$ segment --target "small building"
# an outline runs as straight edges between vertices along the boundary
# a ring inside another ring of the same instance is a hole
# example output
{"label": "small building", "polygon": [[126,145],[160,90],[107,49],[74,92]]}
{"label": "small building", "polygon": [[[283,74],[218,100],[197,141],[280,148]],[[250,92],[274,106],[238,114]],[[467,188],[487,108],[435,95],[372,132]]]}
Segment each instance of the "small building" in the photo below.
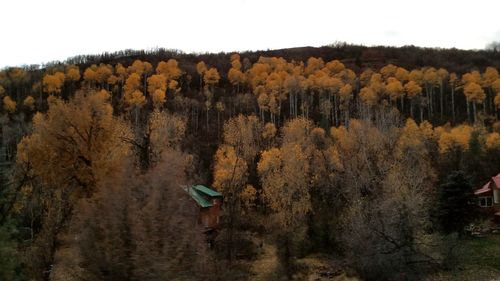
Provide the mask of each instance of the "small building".
{"label": "small building", "polygon": [[216,235],[220,222],[220,214],[222,203],[223,198],[222,194],[203,185],[194,185],[185,189],[194,201],[198,207],[198,223],[204,226],[204,231],[207,235],[212,236]]}
{"label": "small building", "polygon": [[474,193],[477,198],[478,205],[481,207],[484,212],[488,214],[493,215],[496,222],[500,222],[500,173],[499,175],[494,176],[484,185],[480,188],[475,191]]}

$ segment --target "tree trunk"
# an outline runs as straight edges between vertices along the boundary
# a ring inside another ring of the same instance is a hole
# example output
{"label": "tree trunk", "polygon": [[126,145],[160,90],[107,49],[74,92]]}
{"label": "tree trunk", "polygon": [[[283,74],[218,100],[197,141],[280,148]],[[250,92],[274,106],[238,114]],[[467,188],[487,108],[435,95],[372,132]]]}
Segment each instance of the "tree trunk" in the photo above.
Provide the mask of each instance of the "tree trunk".
{"label": "tree trunk", "polygon": [[455,124],[455,110],[454,99],[455,101],[454,94],[455,96],[454,92],[454,88],[452,85],[451,99],[452,97],[452,116],[453,124]]}
{"label": "tree trunk", "polygon": [[473,118],[474,124],[475,124],[477,120],[477,115],[476,102],[473,102],[473,106],[474,120]]}
{"label": "tree trunk", "polygon": [[441,81],[440,92],[440,117],[442,121],[443,119],[443,110],[444,106],[443,99],[443,84]]}

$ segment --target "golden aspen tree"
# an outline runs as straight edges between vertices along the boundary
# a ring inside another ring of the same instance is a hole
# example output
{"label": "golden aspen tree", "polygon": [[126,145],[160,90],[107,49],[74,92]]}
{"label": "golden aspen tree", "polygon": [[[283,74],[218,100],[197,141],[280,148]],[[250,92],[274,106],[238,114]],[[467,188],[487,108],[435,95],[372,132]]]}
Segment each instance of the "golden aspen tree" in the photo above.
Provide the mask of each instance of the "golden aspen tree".
{"label": "golden aspen tree", "polygon": [[494,97],[495,113],[496,113],[495,115],[497,118],[498,120],[498,110],[500,107],[500,78],[498,78],[493,82],[491,87],[494,93],[496,93],[495,97]]}
{"label": "golden aspen tree", "polygon": [[469,82],[471,83],[467,83],[464,87],[463,90],[468,102],[472,102],[473,106],[473,119],[474,123],[475,123],[477,119],[477,115],[476,104],[478,103],[482,103],[484,100],[486,96],[483,89],[482,88],[479,84],[474,82]]}
{"label": "golden aspen tree", "polygon": [[127,110],[134,112],[135,118],[134,117],[136,127],[138,123],[139,113],[140,110],[146,102],[146,98],[141,90],[141,76],[136,73],[131,73],[127,79],[124,86],[124,100]]}
{"label": "golden aspen tree", "polygon": [[63,84],[64,86],[65,77],[64,73],[60,72],[56,72],[55,74],[46,74],[43,78],[42,82],[43,84],[43,88],[44,92],[45,92],[52,95],[53,94],[60,94],[62,89]]}
{"label": "golden aspen tree", "polygon": [[284,240],[285,260],[285,265],[290,266],[290,245],[295,235],[300,236],[300,228],[304,225],[306,216],[311,209],[310,192],[309,190],[311,178],[309,177],[310,171],[309,155],[306,149],[310,147],[309,134],[312,129],[309,121],[300,118],[289,121],[285,124],[283,134],[284,136],[281,148],[275,148],[262,152],[260,161],[257,165],[257,170],[263,189],[263,199],[272,212],[272,222],[278,225],[281,229],[283,236],[279,238]]}
{"label": "golden aspen tree", "polygon": [[30,110],[34,110],[35,106],[35,100],[32,96],[28,96],[24,99],[23,104],[24,106]]}
{"label": "golden aspen tree", "polygon": [[68,65],[66,69],[66,79],[70,81],[71,82],[76,82],[80,80],[81,76],[79,67],[74,65]]}
{"label": "golden aspen tree", "polygon": [[475,70],[468,73],[465,73],[462,77],[462,84],[464,84],[475,83],[480,84],[482,79],[480,72]]}
{"label": "golden aspen tree", "polygon": [[158,64],[156,69],[156,73],[162,75],[166,78],[167,86],[168,84],[168,89],[175,93],[176,92],[181,90],[177,88],[178,84],[177,80],[181,77],[182,73],[181,69],[179,68],[178,63],[175,59],[170,59],[167,61],[162,61]]}
{"label": "golden aspen tree", "polygon": [[436,69],[432,67],[425,69],[423,73],[423,80],[425,87],[425,91],[427,100],[428,114],[429,119],[433,118],[434,108],[434,87],[437,85],[438,81],[438,75]]}
{"label": "golden aspen tree", "polygon": [[392,64],[388,64],[380,69],[380,73],[385,80],[386,80],[390,77],[394,77],[394,74],[395,76],[397,70],[397,66],[396,66]]}
{"label": "golden aspen tree", "polygon": [[440,152],[445,153],[451,151],[456,148],[460,149],[463,151],[468,151],[469,147],[470,140],[473,128],[467,125],[460,125],[455,127],[448,131],[444,131],[440,134],[438,142]]}
{"label": "golden aspen tree", "polygon": [[259,150],[260,137],[262,133],[261,124],[255,116],[245,116],[241,115],[234,117],[225,122],[224,129],[223,143],[217,151],[215,156],[214,177],[214,181],[213,186],[222,192],[227,210],[226,220],[228,225],[228,235],[227,240],[228,258],[232,260],[233,252],[233,238],[237,220],[242,214],[244,202],[249,200],[246,195],[254,193],[253,187],[247,186],[248,171],[248,167],[254,164],[255,159]]}
{"label": "golden aspen tree", "polygon": [[449,82],[448,80],[451,90],[451,99],[452,103],[451,108],[452,106],[452,118],[454,124],[455,122],[455,88],[457,87],[458,79],[458,75],[457,77],[456,73],[451,73],[449,76]]}
{"label": "golden aspen tree", "polygon": [[378,96],[377,94],[372,88],[368,87],[363,87],[360,91],[360,92],[359,96],[362,103],[365,107],[364,113],[363,114],[365,118],[369,117],[370,115],[370,110],[373,106],[377,104],[378,100]]}
{"label": "golden aspen tree", "polygon": [[353,90],[351,84],[346,84],[340,88],[339,93],[340,101],[343,107],[343,109],[345,116],[344,124],[348,124],[349,118],[349,113],[350,109],[349,107],[349,103],[352,98],[352,94]]}
{"label": "golden aspen tree", "polygon": [[402,83],[404,83],[408,81],[409,79],[409,73],[406,69],[401,67],[397,67],[396,71],[395,72],[394,77],[400,81]]}
{"label": "golden aspen tree", "polygon": [[322,58],[309,57],[307,61],[306,66],[304,70],[304,74],[307,76],[308,76],[321,69],[324,68],[324,62]]}
{"label": "golden aspen tree", "polygon": [[207,68],[204,62],[202,61],[201,61],[197,63],[196,68],[198,74],[200,78],[199,79],[200,86],[200,91],[202,90],[203,86],[203,77],[205,73],[207,70]]}
{"label": "golden aspen tree", "polygon": [[128,75],[127,70],[121,63],[119,63],[115,65],[115,72],[119,82],[122,83],[124,82]]}
{"label": "golden aspen tree", "polygon": [[4,110],[11,114],[15,112],[17,104],[10,96],[5,96],[3,99],[3,106]]}
{"label": "golden aspen tree", "polygon": [[91,65],[91,66],[86,69],[85,70],[83,74],[83,78],[85,82],[87,82],[92,88],[97,81],[98,80],[97,75],[97,70],[98,66],[94,64]]}
{"label": "golden aspen tree", "polygon": [[220,76],[216,68],[212,67],[206,71],[204,76],[203,77],[203,78],[205,85],[209,87],[212,93],[214,92],[214,88],[217,83],[219,82],[220,78]]}
{"label": "golden aspen tree", "polygon": [[500,149],[500,134],[496,132],[494,132],[487,135],[486,140],[485,144],[488,149]]}
{"label": "golden aspen tree", "polygon": [[276,126],[272,123],[269,122],[265,124],[262,130],[262,139],[266,142],[268,147],[272,144],[274,138],[275,138],[277,131]]}
{"label": "golden aspen tree", "polygon": [[389,96],[390,100],[392,101],[396,101],[400,98],[404,98],[402,96],[404,89],[400,81],[393,77],[390,77],[387,79],[387,83],[385,87],[385,90]]}
{"label": "golden aspen tree", "polygon": [[[415,98],[419,96],[421,94],[422,90],[422,89],[419,84],[412,80],[409,80],[404,86],[404,91],[405,89],[407,95],[410,100],[410,114],[413,119],[414,114],[413,110],[414,102]],[[424,121],[423,120],[423,113],[421,110],[420,118],[420,122]]]}
{"label": "golden aspen tree", "polygon": [[499,78],[499,74],[497,69],[493,67],[487,67],[484,72],[482,76],[482,86],[487,89],[486,94],[487,95],[485,101],[485,109],[487,103],[488,107],[488,108],[490,112],[496,112],[494,105],[494,100],[496,92],[493,89],[493,83]]}
{"label": "golden aspen tree", "polygon": [[135,73],[139,75],[140,76],[142,76],[145,71],[145,66],[143,61],[139,60],[135,60],[127,69],[127,72],[130,74]]}
{"label": "golden aspen tree", "polygon": [[129,154],[129,146],[119,138],[130,132],[123,123],[113,116],[113,111],[109,101],[109,94],[104,94],[100,92],[77,92],[74,98],[67,102],[57,99],[50,103],[46,114],[37,113],[34,118],[34,128],[32,134],[24,138],[18,146],[17,163],[23,165],[29,165],[34,175],[39,176],[46,188],[65,188],[74,185],[79,188],[73,190],[78,194],[90,194],[95,191],[96,182],[120,170]]}
{"label": "golden aspen tree", "polygon": [[418,84],[421,85],[423,84],[423,75],[422,71],[418,69],[413,69],[415,70],[410,71],[409,76],[409,80],[413,81]]}
{"label": "golden aspen tree", "polygon": [[165,104],[166,100],[166,95],[165,91],[158,89],[156,89],[151,95],[152,102],[154,107],[156,108],[160,108]]}
{"label": "golden aspen tree", "polygon": [[161,108],[164,103],[166,99],[166,89],[167,91],[166,77],[162,75],[158,74],[154,75],[151,75],[147,80],[148,85],[147,90],[149,94],[152,98],[153,104],[156,108]]}
{"label": "golden aspen tree", "polygon": [[96,78],[97,82],[101,85],[101,88],[107,82],[109,78],[113,73],[113,67],[109,65],[101,63],[95,72],[96,74]]}
{"label": "golden aspen tree", "polygon": [[339,61],[337,60],[333,60],[327,63],[326,62],[325,68],[328,69],[331,75],[335,75],[335,74],[339,73],[345,69],[345,65]]}
{"label": "golden aspen tree", "polygon": [[141,79],[140,75],[136,73],[131,73],[127,79],[126,79],[124,87],[125,99],[128,99],[129,95],[133,92],[140,89],[141,85]]}
{"label": "golden aspen tree", "polygon": [[298,113],[298,96],[301,90],[300,85],[300,80],[305,78],[299,74],[292,74],[286,76],[284,81],[283,82],[284,91],[288,94],[289,98],[289,110],[290,116],[297,117]]}
{"label": "golden aspen tree", "polygon": [[5,92],[5,88],[1,85],[0,86],[0,98],[4,96]]}
{"label": "golden aspen tree", "polygon": [[182,72],[178,65],[178,62],[174,59],[170,59],[167,61],[162,61],[157,65],[156,72],[158,74],[164,75],[166,77],[167,81],[176,80],[182,75]]}
{"label": "golden aspen tree", "polygon": [[219,101],[215,103],[215,108],[217,112],[217,131],[220,131],[220,117],[221,113],[223,113],[225,109],[224,104],[223,102]]}
{"label": "golden aspen tree", "polygon": [[[230,83],[234,86],[236,86],[236,93],[239,93],[240,91],[240,85],[244,82],[245,76],[241,71],[240,69],[233,67],[228,71],[228,79]],[[240,66],[241,68],[241,63]]]}
{"label": "golden aspen tree", "polygon": [[371,77],[374,73],[372,69],[368,68],[367,67],[360,75],[359,80],[360,86],[364,87],[368,85],[371,79]]}

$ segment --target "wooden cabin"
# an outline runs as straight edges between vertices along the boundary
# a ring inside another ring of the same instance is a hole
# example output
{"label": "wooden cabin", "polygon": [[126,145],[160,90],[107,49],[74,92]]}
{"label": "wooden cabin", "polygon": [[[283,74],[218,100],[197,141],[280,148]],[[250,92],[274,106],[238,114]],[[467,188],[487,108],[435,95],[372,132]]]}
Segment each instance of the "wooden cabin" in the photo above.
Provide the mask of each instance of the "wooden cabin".
{"label": "wooden cabin", "polygon": [[198,223],[203,225],[205,233],[209,234],[217,231],[219,227],[220,221],[220,214],[222,203],[223,198],[222,194],[203,185],[193,185],[186,190],[196,204],[198,208]]}
{"label": "wooden cabin", "polygon": [[474,193],[477,199],[478,204],[481,209],[486,213],[494,217],[495,222],[500,223],[500,173],[498,175],[491,177],[489,181],[484,185],[480,188],[475,191]]}

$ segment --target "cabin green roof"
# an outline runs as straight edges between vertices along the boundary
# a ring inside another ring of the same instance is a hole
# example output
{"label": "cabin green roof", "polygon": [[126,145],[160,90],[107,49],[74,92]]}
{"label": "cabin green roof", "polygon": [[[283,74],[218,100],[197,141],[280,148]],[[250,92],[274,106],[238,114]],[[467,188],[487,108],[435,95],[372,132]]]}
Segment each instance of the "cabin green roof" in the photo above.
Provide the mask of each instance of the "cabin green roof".
{"label": "cabin green roof", "polygon": [[213,204],[204,198],[197,190],[193,188],[189,188],[188,191],[189,195],[197,202],[197,204],[204,208],[213,206]]}
{"label": "cabin green roof", "polygon": [[213,203],[206,199],[214,197],[218,198],[222,198],[222,194],[207,187],[202,185],[194,185],[190,187],[186,189],[186,190],[191,197],[197,202],[197,204],[203,208],[212,207]]}
{"label": "cabin green roof", "polygon": [[207,195],[207,196],[214,197],[221,197],[224,196],[220,193],[205,186],[201,185],[194,185],[192,188]]}

